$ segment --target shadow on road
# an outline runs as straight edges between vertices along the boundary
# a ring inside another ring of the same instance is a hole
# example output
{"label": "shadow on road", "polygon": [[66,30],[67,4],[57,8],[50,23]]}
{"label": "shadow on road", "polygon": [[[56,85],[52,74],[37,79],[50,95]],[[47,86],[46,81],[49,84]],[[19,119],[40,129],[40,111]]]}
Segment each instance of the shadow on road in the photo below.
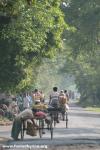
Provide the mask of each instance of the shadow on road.
{"label": "shadow on road", "polygon": [[[69,135],[74,134],[78,135],[85,134],[96,134],[100,135],[100,129],[92,128],[70,128],[66,129],[58,128],[55,130],[54,129],[54,134],[64,135],[65,133],[65,135],[68,134]],[[92,131],[92,132],[91,133],[91,131]]]}

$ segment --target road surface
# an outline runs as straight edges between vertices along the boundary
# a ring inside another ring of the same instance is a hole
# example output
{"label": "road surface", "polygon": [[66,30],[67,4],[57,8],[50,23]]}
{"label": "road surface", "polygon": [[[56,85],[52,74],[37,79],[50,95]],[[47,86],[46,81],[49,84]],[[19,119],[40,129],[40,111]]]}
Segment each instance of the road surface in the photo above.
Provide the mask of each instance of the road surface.
{"label": "road surface", "polygon": [[[76,144],[86,144],[99,145],[100,143],[100,113],[98,113],[87,111],[83,108],[79,107],[74,104],[70,104],[70,109],[68,113],[68,120],[69,118],[68,124],[68,128],[66,129],[64,121],[60,121],[60,123],[56,125],[56,126],[54,129],[54,136],[52,141],[50,138],[50,131],[49,133],[46,129],[46,133],[41,140],[39,137],[39,135],[34,137],[30,137],[32,136],[25,135],[25,139],[22,141],[13,141],[10,136],[11,126],[7,127],[0,127],[0,137],[5,137],[9,139],[9,141],[7,145],[13,146],[15,145],[14,149],[13,147],[10,147],[11,150],[15,149],[19,149],[17,148],[15,148],[18,144],[21,150],[21,148],[23,149],[22,145],[24,145],[27,150],[28,150],[33,147],[38,148],[38,146],[44,146],[44,148],[49,147],[56,146],[60,146]],[[96,150],[100,150],[100,146],[99,149]],[[29,147],[30,146],[32,147]],[[43,150],[43,147],[42,148]]]}

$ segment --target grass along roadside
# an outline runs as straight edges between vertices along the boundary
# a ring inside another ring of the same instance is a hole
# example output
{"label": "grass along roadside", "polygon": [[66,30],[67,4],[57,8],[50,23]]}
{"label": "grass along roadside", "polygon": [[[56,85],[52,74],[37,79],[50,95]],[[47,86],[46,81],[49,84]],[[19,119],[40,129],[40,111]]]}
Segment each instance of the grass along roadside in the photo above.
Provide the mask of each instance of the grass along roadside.
{"label": "grass along roadside", "polygon": [[100,112],[100,107],[94,107],[96,106],[92,107],[86,107],[85,109],[88,111]]}
{"label": "grass along roadside", "polygon": [[84,102],[80,102],[80,101],[76,103],[77,105],[84,108],[85,110],[90,111],[96,112],[100,112],[100,104],[98,105],[92,105]]}

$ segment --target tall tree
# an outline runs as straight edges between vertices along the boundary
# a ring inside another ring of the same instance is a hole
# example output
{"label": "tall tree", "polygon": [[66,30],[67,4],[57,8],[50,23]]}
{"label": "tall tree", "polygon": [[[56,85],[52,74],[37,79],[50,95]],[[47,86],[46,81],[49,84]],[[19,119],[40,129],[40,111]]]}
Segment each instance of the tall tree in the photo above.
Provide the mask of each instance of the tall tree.
{"label": "tall tree", "polygon": [[66,4],[66,5],[63,6],[63,10],[65,14],[65,19],[67,23],[76,28],[76,32],[72,33],[66,32],[65,34],[65,38],[69,40],[68,41],[72,48],[73,55],[76,55],[83,51],[84,54],[84,52],[86,53],[90,51],[95,51],[99,48],[100,44],[100,10],[100,4],[99,0],[76,0],[78,1],[70,0],[65,0]]}
{"label": "tall tree", "polygon": [[[92,104],[99,103],[100,105],[100,94],[97,93],[100,89],[99,83],[100,83],[99,79],[100,73],[100,51],[99,53],[100,47],[100,10],[100,4],[99,0],[76,0],[78,1],[70,0],[64,0],[62,7],[63,10],[65,14],[65,19],[68,24],[76,28],[75,32],[70,32],[68,31],[64,33],[65,43],[65,50],[67,54],[67,62],[64,68],[67,71],[73,72],[76,78],[76,82],[78,89],[81,94],[81,102],[92,103]],[[69,59],[69,64],[68,62]]]}
{"label": "tall tree", "polygon": [[0,3],[0,73],[0,86],[1,90],[12,90],[12,91],[16,89],[19,90],[23,89],[29,86],[32,82],[32,78],[37,76],[35,76],[35,74],[38,66],[44,57],[51,57],[60,49],[62,45],[61,38],[62,33],[66,25],[64,21],[64,16],[61,10],[60,9],[60,0],[50,0],[52,1],[36,0],[29,1],[21,0],[8,0],[10,1],[1,0]]}

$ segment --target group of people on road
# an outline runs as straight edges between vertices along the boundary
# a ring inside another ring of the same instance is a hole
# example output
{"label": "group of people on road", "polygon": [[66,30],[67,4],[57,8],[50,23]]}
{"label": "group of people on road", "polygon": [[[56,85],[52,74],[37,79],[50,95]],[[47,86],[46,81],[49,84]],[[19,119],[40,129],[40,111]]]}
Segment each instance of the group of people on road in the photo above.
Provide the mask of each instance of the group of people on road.
{"label": "group of people on road", "polygon": [[[34,120],[35,120],[35,118],[39,116],[40,117],[44,118],[47,123],[48,121],[48,119],[46,113],[42,110],[46,110],[51,107],[54,108],[62,107],[67,110],[68,108],[69,97],[68,96],[67,90],[62,90],[59,92],[58,93],[58,89],[57,87],[53,87],[53,90],[49,96],[49,100],[47,105],[45,102],[45,97],[43,93],[44,92],[42,92],[37,89],[33,90],[35,91],[30,94],[26,94],[26,92],[23,96],[23,109],[24,107],[23,111],[22,111],[18,114],[17,115],[14,120],[13,123],[12,127],[11,136],[13,139],[18,140],[18,137],[21,130],[22,120],[23,119],[25,121],[31,120],[30,121],[34,127],[38,128],[38,127]],[[59,120],[56,121],[59,123]],[[40,111],[37,111],[38,110]]]}
{"label": "group of people on road", "polygon": [[[49,105],[55,108],[55,109],[59,108],[65,110],[63,111],[67,111],[69,108],[68,104],[69,100],[69,96],[68,95],[67,90],[62,90],[59,92],[58,93],[58,88],[57,87],[53,87],[53,91],[50,95]],[[58,114],[57,115],[57,123],[59,123]]]}
{"label": "group of people on road", "polygon": [[69,100],[69,96],[68,95],[67,90],[62,90],[59,92],[58,93],[58,88],[57,87],[53,87],[53,91],[50,95],[50,99],[49,104],[54,107],[59,107],[59,105],[66,104],[68,104]]}
{"label": "group of people on road", "polygon": [[10,112],[16,116],[18,113],[19,115],[19,112],[23,111],[23,110],[32,108],[34,104],[36,99],[41,101],[42,103],[44,100],[44,96],[43,92],[38,90],[39,89],[35,89],[35,90],[30,92],[26,92],[19,94],[15,96],[13,96],[15,95],[11,96],[11,100],[9,106],[9,108]]}

